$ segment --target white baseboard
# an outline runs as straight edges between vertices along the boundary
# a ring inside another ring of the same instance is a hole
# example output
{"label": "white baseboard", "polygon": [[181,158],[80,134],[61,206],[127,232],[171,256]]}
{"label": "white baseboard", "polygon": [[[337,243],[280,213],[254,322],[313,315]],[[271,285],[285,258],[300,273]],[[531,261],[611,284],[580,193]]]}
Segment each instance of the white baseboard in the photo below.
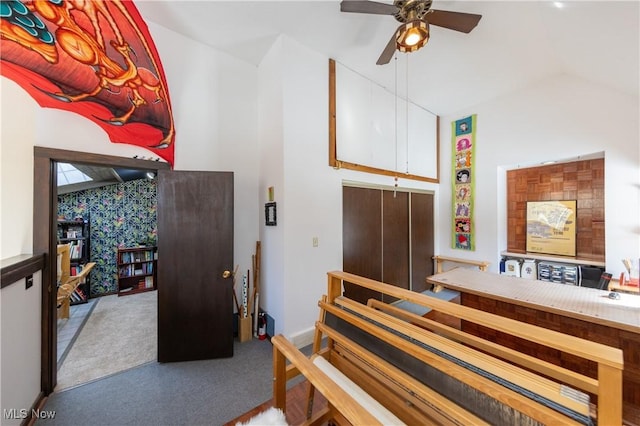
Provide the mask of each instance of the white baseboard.
{"label": "white baseboard", "polygon": [[290,335],[288,339],[291,343],[299,349],[313,343],[314,334],[315,330],[315,327],[311,327],[306,330]]}

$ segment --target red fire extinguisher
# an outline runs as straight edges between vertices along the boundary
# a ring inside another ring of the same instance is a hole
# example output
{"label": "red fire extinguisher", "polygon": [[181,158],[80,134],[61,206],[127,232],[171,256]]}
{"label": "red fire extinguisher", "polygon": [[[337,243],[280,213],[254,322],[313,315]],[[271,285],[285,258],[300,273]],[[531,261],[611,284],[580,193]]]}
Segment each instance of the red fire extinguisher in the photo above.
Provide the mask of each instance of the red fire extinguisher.
{"label": "red fire extinguisher", "polygon": [[259,340],[265,340],[266,338],[266,321],[265,314],[263,313],[259,313],[258,322],[258,334]]}

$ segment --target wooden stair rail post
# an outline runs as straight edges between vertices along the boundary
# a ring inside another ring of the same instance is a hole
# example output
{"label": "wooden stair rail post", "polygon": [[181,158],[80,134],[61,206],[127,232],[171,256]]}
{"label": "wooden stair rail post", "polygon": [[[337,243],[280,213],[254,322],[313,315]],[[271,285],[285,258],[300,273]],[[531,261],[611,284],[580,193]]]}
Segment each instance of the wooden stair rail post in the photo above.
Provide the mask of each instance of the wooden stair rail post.
{"label": "wooden stair rail post", "polygon": [[290,361],[327,400],[330,407],[335,407],[337,412],[352,424],[381,425],[380,421],[371,414],[348,393],[340,387],[309,359],[282,335],[277,335],[272,338],[274,353],[274,406],[286,412],[286,360]]}
{"label": "wooden stair rail post", "polygon": [[274,407],[280,409],[284,412],[286,408],[286,360],[284,354],[280,351],[276,345],[273,345],[273,375],[274,373],[273,383]]}
{"label": "wooden stair rail post", "polygon": [[[312,415],[314,398],[315,393],[315,389],[310,382],[307,389],[307,419],[310,419]],[[321,352],[322,342],[323,335],[321,330],[316,327],[314,333],[313,345],[312,349],[314,354],[317,354]],[[318,323],[325,323],[325,313],[324,309],[320,308]],[[333,349],[333,341],[329,338],[327,342],[327,350]],[[320,301],[326,303],[327,299],[327,295],[323,295]]]}
{"label": "wooden stair rail post", "polygon": [[[622,384],[623,380],[622,373],[622,369],[601,363],[598,363],[598,403],[597,408],[598,424],[607,425],[621,425],[623,409],[622,404],[623,397],[622,392]],[[606,394],[607,399],[607,403],[599,403]]]}
{"label": "wooden stair rail post", "polygon": [[329,304],[333,304],[335,299],[342,295],[342,278],[341,278],[330,273],[328,275],[328,288],[327,301]]}

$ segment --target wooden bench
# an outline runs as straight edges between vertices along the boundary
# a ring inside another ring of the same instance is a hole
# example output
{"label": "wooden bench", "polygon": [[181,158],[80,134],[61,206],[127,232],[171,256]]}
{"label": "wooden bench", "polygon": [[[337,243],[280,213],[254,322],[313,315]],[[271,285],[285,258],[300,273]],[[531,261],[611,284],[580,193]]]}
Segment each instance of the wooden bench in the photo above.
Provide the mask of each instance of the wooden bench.
{"label": "wooden bench", "polygon": [[[301,374],[310,382],[307,424],[321,424],[329,420],[339,424],[564,424],[592,424],[595,417],[600,425],[619,425],[622,421],[622,350],[494,315],[340,271],[328,273],[328,291],[319,303],[320,317],[316,324],[312,355],[309,359],[279,334],[272,339],[274,350],[274,406],[286,411],[286,382]],[[547,346],[553,350],[589,359],[597,364],[597,377],[588,377],[405,311],[380,301],[371,300],[365,305],[342,296],[344,281],[441,312]],[[316,388],[328,400],[327,408],[314,413],[311,404]]]}

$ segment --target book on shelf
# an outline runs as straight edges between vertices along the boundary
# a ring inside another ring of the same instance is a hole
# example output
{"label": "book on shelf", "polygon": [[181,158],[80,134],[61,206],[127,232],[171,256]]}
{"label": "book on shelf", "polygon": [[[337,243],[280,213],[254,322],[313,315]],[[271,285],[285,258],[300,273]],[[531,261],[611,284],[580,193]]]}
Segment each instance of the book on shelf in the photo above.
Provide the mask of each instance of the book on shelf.
{"label": "book on shelf", "polygon": [[126,265],[128,266],[121,267],[119,271],[120,278],[121,277],[129,277],[134,275],[134,270],[133,265]]}
{"label": "book on shelf", "polygon": [[83,241],[81,240],[77,240],[79,241],[75,241],[70,244],[70,258],[73,259],[78,259],[82,257]]}
{"label": "book on shelf", "polygon": [[78,295],[76,291],[74,291],[70,294],[70,298],[73,302],[77,302],[82,301],[81,297]]}
{"label": "book on shelf", "polygon": [[156,259],[156,255],[153,249],[142,249],[144,250],[132,251],[121,251],[119,257],[119,263],[131,263],[148,262]]}
{"label": "book on shelf", "polygon": [[79,299],[82,300],[86,300],[86,295],[85,295],[83,290],[79,288],[77,288],[74,293],[81,298]]}

